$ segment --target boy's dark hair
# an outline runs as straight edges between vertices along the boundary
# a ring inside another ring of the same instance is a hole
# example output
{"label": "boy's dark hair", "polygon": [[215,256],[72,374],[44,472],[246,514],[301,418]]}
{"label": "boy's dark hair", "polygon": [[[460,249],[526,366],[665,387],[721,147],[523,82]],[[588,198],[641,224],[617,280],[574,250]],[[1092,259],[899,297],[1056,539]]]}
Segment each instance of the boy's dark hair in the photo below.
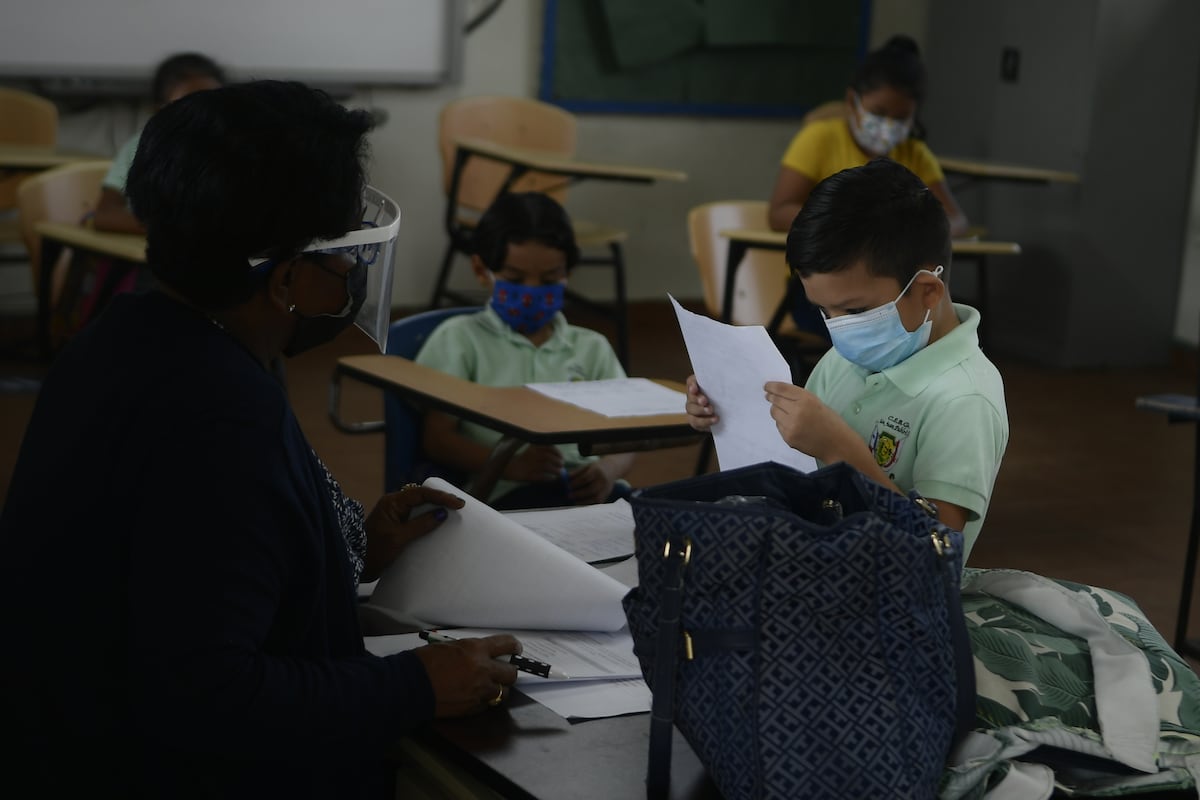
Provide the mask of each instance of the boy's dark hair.
{"label": "boy's dark hair", "polygon": [[791,226],[786,241],[786,260],[793,272],[800,277],[843,270],[862,260],[871,274],[895,278],[901,286],[906,285],[919,269],[942,265],[949,273],[951,254],[949,223],[941,203],[916,175],[901,165],[887,158],[877,158],[865,165],[840,171],[820,182],[815,186]]}
{"label": "boy's dark hair", "polygon": [[193,52],[174,54],[159,64],[154,75],[152,85],[152,97],[157,106],[165,105],[167,96],[172,88],[183,81],[193,78],[209,77],[223,86],[227,82],[223,71],[213,60],[202,54]]}
{"label": "boy's dark hair", "polygon": [[151,117],[144,129],[127,180],[126,192],[135,214],[147,227],[147,260],[156,278],[205,310],[220,310],[246,301],[261,284],[252,278],[247,259],[257,256],[286,260],[317,238],[333,238],[358,227],[361,212],[368,113],[344,109],[323,92],[295,82],[259,81],[194,93],[168,105]]}
{"label": "boy's dark hair", "polygon": [[471,239],[470,250],[482,260],[489,270],[496,272],[503,268],[509,243],[537,242],[564,253],[568,271],[578,263],[579,253],[571,221],[562,206],[547,195],[536,192],[506,193],[496,198],[479,220]]}
{"label": "boy's dark hair", "polygon": [[926,89],[926,70],[920,57],[918,45],[912,38],[904,35],[894,35],[879,48],[868,53],[851,79],[851,87],[860,95],[883,86],[889,86],[909,93],[919,105],[924,101]]}

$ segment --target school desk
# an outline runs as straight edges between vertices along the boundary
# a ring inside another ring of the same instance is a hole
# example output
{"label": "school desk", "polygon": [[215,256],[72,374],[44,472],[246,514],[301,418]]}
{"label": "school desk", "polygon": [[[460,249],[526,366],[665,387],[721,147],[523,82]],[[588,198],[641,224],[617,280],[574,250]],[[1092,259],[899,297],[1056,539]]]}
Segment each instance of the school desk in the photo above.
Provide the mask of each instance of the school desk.
{"label": "school desk", "polygon": [[[648,760],[649,712],[571,723],[515,690],[501,706],[464,719],[437,721],[402,742],[396,755],[402,777],[407,772],[421,773],[443,792],[435,796],[553,800],[606,800],[645,797],[645,777]],[[677,800],[720,800],[720,795],[686,740],[677,730],[673,731],[671,797]]]}
{"label": "school desk", "polygon": [[[502,437],[493,450],[486,467],[475,477],[469,490],[474,497],[487,498],[515,450],[526,444],[553,444],[576,443],[584,455],[656,449],[692,444],[704,437],[689,426],[682,406],[677,414],[627,417],[609,417],[544,395],[525,386],[493,387],[476,384],[395,355],[361,355],[341,357],[335,366],[330,393],[338,393],[343,375],[384,389],[394,391],[423,409],[439,410],[499,432]],[[655,381],[682,393],[687,388],[675,381]]]}
{"label": "school desk", "polygon": [[[506,165],[509,169],[497,194],[508,191],[518,179],[531,172],[562,177],[564,186],[587,180],[598,180],[640,184],[651,184],[663,181],[678,182],[686,180],[686,173],[676,170],[620,164],[589,162],[545,151],[507,146],[481,139],[465,137],[454,140],[456,146],[444,219],[444,228],[453,243],[465,240],[466,233],[457,200],[458,188],[462,181],[467,163],[471,158],[480,158]],[[628,367],[629,340],[624,267],[621,259],[614,257],[613,266],[615,273],[615,300],[611,309],[567,290],[570,298],[612,317],[615,323],[617,334],[616,352],[621,363]],[[450,263],[447,259],[440,269],[430,306],[437,307],[444,296],[464,300],[446,289]]]}
{"label": "school desk", "polygon": [[[746,252],[752,248],[780,251],[786,250],[787,233],[757,228],[722,229],[719,234],[728,239],[728,247],[725,276],[722,290],[721,321],[730,322],[732,312],[736,273]],[[1021,251],[1020,245],[1014,242],[967,239],[956,239],[951,242],[952,255],[978,260],[979,293],[975,302],[979,311],[983,314],[987,296],[986,260],[989,255],[1018,255]],[[800,290],[795,281],[789,281],[787,294],[768,325],[768,330],[775,330],[789,309],[794,298],[791,293]]]}
{"label": "school desk", "polygon": [[[83,225],[51,222],[40,222],[33,227],[42,240],[38,291],[38,329],[39,347],[44,357],[48,359],[51,355],[50,326],[50,300],[55,265],[65,247],[92,254],[113,257],[126,264],[141,265],[145,263],[146,239],[141,235],[96,231]],[[120,277],[119,272],[115,269],[112,274],[114,281]]]}
{"label": "school desk", "polygon": [[946,156],[938,156],[938,161],[944,172],[961,175],[972,181],[982,179],[1015,182],[1038,183],[1080,183],[1080,178],[1077,173],[997,162],[987,159]]}
{"label": "school desk", "polygon": [[6,144],[0,143],[0,176],[9,171],[35,171],[47,169],[82,160],[98,160],[100,156],[51,148]]}

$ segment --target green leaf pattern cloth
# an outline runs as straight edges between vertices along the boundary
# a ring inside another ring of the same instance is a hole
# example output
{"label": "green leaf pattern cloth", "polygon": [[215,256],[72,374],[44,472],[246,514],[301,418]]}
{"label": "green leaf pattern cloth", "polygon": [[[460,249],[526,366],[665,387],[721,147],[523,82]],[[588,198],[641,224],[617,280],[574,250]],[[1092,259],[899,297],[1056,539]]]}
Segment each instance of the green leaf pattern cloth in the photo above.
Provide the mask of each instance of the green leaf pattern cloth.
{"label": "green leaf pattern cloth", "polygon": [[941,800],[1033,800],[1052,796],[1106,797],[1195,787],[1200,773],[1200,680],[1184,659],[1174,652],[1131,599],[1112,591],[1014,570],[967,569],[963,573],[962,599],[974,656],[977,687],[977,728],[953,754],[940,790]]}

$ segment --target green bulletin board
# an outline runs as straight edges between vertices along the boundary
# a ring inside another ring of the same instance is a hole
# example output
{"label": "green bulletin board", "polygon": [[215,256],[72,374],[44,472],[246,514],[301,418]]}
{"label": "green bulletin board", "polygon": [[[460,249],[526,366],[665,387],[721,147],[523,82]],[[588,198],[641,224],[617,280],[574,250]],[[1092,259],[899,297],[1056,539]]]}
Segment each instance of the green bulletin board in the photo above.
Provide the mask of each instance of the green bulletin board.
{"label": "green bulletin board", "polygon": [[840,98],[865,50],[869,26],[870,0],[546,0],[540,98],[574,111],[766,116],[794,116],[824,101]]}

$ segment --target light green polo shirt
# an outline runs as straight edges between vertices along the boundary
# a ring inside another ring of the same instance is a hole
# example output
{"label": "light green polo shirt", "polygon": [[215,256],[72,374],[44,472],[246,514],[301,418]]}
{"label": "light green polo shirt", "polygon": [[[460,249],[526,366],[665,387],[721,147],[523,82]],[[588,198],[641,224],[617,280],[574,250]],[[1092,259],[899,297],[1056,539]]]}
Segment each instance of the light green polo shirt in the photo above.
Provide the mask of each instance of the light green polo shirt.
{"label": "light green polo shirt", "polygon": [[943,337],[892,368],[873,373],[848,361],[832,348],[815,366],[805,386],[836,412],[865,440],[877,463],[901,489],[958,505],[969,511],[964,534],[966,560],[983,524],[993,486],[1008,441],[1009,429],[1001,375],[978,346],[979,313],[969,306],[954,304],[960,324]]}
{"label": "light green polo shirt", "polygon": [[[512,330],[491,307],[487,306],[481,312],[448,318],[433,331],[416,357],[416,362],[482,385],[493,386],[518,386],[530,383],[614,379],[627,377],[607,338],[596,331],[569,325],[561,312],[551,322],[553,333],[541,346],[535,346],[524,336]],[[460,421],[459,430],[472,440],[492,448],[502,436],[497,432],[472,422]],[[559,445],[568,469],[596,460],[595,456],[583,457],[575,444]],[[494,499],[520,486],[520,482],[501,479],[488,499]]]}
{"label": "light green polo shirt", "polygon": [[133,162],[140,138],[140,132],[130,138],[115,155],[108,171],[102,181],[102,186],[113,189],[124,194],[128,173]]}

